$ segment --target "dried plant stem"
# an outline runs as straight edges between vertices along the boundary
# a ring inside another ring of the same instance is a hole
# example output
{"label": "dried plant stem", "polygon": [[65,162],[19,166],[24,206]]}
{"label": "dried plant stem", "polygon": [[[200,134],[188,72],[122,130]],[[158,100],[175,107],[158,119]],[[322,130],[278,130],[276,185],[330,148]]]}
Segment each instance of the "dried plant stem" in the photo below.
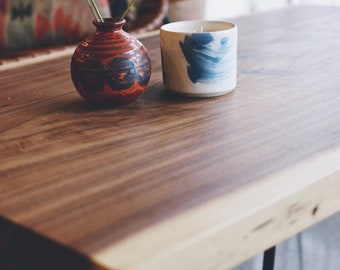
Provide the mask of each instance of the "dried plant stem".
{"label": "dried plant stem", "polygon": [[104,20],[95,2],[93,1],[95,0],[87,0],[91,11],[94,17],[97,22],[102,22],[103,24]]}
{"label": "dried plant stem", "polygon": [[123,20],[127,14],[132,5],[134,4],[135,0],[131,0],[131,1],[128,6],[124,13],[123,14],[119,19],[119,21]]}

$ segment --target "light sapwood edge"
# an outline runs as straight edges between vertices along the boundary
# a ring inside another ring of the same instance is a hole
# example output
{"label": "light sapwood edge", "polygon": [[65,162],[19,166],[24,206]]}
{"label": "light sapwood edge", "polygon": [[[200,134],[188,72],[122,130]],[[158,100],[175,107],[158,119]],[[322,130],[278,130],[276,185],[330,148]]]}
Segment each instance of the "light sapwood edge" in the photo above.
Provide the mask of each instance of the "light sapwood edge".
{"label": "light sapwood edge", "polygon": [[[93,260],[105,265],[114,269],[153,270],[182,269],[216,269],[213,265],[224,265],[235,266],[243,261],[301,231],[309,226],[316,223],[340,210],[340,170],[338,166],[340,158],[340,148],[335,151],[327,152],[311,158],[294,166],[287,168],[281,173],[269,176],[262,180],[244,189],[239,190],[226,197],[217,198],[203,205],[187,211],[135,234],[124,240],[98,252],[94,255]],[[286,182],[284,186],[280,184],[280,189],[276,188],[278,182]],[[228,209],[228,205],[239,205]],[[250,194],[257,194],[257,196],[249,197]],[[271,237],[263,237],[270,233]],[[197,223],[196,227],[189,226]],[[276,233],[280,229],[280,234]]]}
{"label": "light sapwood edge", "polygon": [[68,47],[60,51],[47,52],[46,54],[40,54],[31,58],[19,59],[18,61],[14,62],[6,63],[2,65],[0,65],[0,71],[5,70],[15,69],[16,68],[34,64],[44,62],[50,60],[56,59],[60,57],[71,55],[72,55],[75,49],[75,47]]}
{"label": "light sapwood edge", "polygon": [[[71,57],[75,50],[76,46],[69,46],[62,49],[63,50],[50,51],[46,50],[46,53],[41,54],[34,56],[31,58],[26,58],[11,62],[0,65],[0,71],[14,69],[16,68],[34,64],[44,62],[50,60],[56,59],[60,57],[69,56]],[[154,30],[156,31],[152,31],[138,34],[134,35],[137,39],[140,39],[150,37],[159,34],[159,30]]]}

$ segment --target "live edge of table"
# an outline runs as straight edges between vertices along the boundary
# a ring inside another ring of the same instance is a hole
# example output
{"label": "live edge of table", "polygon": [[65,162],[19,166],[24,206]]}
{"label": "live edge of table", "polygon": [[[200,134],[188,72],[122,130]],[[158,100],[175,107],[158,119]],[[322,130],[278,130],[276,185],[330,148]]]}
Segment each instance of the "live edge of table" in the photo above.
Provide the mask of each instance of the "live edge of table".
{"label": "live edge of table", "polygon": [[20,62],[0,69],[0,269],[146,269],[150,270],[181,269],[228,269],[339,211],[340,207],[340,31],[340,10],[336,8],[306,6],[290,8],[233,19],[239,28],[238,71],[238,86],[232,94],[210,99],[193,99],[174,96],[165,90],[162,83],[158,34],[140,38],[149,51],[153,66],[152,78],[145,94],[130,106],[115,108],[94,108],[85,103],[75,91],[70,79],[69,66],[71,51],[42,61]]}

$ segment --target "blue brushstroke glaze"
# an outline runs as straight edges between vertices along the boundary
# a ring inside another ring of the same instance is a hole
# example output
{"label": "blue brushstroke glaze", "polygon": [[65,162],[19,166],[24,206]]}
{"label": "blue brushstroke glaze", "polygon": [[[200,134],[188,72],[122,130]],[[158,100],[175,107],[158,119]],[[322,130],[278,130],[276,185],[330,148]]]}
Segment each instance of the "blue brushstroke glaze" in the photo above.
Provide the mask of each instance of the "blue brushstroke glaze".
{"label": "blue brushstroke glaze", "polygon": [[181,49],[188,63],[187,72],[190,79],[193,83],[213,83],[222,79],[226,79],[226,72],[228,63],[225,59],[225,54],[228,53],[229,48],[228,39],[226,38],[222,38],[217,46],[213,46],[214,41],[214,37],[209,33],[193,33],[195,34],[185,36],[184,42],[180,42]]}

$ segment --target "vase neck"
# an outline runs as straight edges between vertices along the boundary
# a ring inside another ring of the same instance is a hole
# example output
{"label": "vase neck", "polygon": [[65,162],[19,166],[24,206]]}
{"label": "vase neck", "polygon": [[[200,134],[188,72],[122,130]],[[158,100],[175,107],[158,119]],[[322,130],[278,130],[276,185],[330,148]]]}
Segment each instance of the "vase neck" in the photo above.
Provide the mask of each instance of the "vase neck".
{"label": "vase neck", "polygon": [[125,19],[118,21],[114,18],[106,18],[105,17],[104,22],[101,22],[93,21],[93,23],[99,32],[100,31],[110,32],[113,31],[121,31],[126,21],[125,20]]}

